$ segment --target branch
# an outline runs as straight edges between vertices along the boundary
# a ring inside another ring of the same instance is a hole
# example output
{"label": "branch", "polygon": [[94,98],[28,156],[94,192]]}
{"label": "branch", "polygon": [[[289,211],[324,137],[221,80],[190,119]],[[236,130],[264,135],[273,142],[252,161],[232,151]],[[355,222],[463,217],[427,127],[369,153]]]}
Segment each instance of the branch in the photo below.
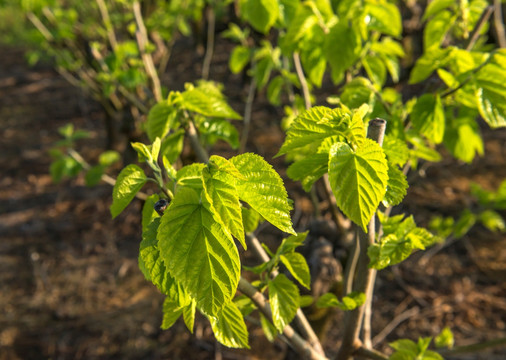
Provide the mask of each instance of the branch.
{"label": "branch", "polygon": [[295,51],[293,55],[294,63],[295,67],[298,78],[301,84],[306,109],[310,109],[312,105],[311,104],[310,94],[306,79],[305,78],[302,67],[299,54]]}
{"label": "branch", "polygon": [[[294,348],[298,351],[302,358],[305,358],[313,360],[323,360],[327,358],[319,353],[311,347],[309,343],[300,337],[291,326],[287,325],[283,330],[283,334]],[[261,293],[246,280],[241,277],[237,289],[253,301],[259,310],[271,323],[273,322],[271,309],[263,294]]]}
{"label": "branch", "polygon": [[490,17],[494,8],[491,4],[490,6],[489,6],[485,9],[473,30],[472,36],[471,36],[468,44],[467,45],[465,50],[470,51],[474,46],[477,40],[484,25],[486,24]]}
{"label": "branch", "polygon": [[256,79],[254,76],[251,81],[245,106],[244,116],[243,123],[244,123],[243,128],[241,139],[240,147],[239,149],[240,153],[244,152],[246,147],[249,131],[251,121],[252,111],[252,105],[254,100],[256,85],[257,87]]}
{"label": "branch", "polygon": [[212,58],[214,51],[215,22],[216,18],[214,10],[210,5],[206,10],[208,24],[207,31],[207,38],[206,51],[203,63],[202,70],[202,78],[206,80],[209,78],[209,72]]}
{"label": "branch", "polygon": [[162,93],[160,81],[151,54],[146,52],[146,46],[149,42],[147,32],[142,16],[141,9],[139,1],[134,1],[133,8],[136,24],[137,25],[136,38],[139,49],[146,71],[148,75],[151,79],[153,84],[153,91],[156,101],[160,102],[162,99]]}
{"label": "branch", "polygon": [[207,163],[209,160],[209,156],[207,152],[202,146],[199,139],[197,131],[193,122],[191,119],[188,119],[188,125],[187,123],[186,133],[188,136],[192,147],[195,152],[197,157],[200,162]]}
{"label": "branch", "polygon": [[362,346],[356,352],[357,355],[375,360],[388,360],[388,356],[387,356],[380,352],[376,350],[367,348]]}
{"label": "branch", "polygon": [[468,345],[456,347],[446,350],[438,350],[439,353],[444,356],[448,356],[453,355],[467,353],[472,353],[484,350],[495,347],[502,347],[506,346],[506,338],[504,337],[502,338],[495,339],[488,341],[482,342]]}
{"label": "branch", "polygon": [[103,20],[112,49],[115,50],[117,46],[117,41],[115,33],[110,19],[108,10],[104,0],[96,0],[98,6]]}
{"label": "branch", "polygon": [[494,24],[499,45],[499,47],[504,48],[506,48],[506,33],[504,28],[503,19],[502,13],[501,0],[494,0]]}

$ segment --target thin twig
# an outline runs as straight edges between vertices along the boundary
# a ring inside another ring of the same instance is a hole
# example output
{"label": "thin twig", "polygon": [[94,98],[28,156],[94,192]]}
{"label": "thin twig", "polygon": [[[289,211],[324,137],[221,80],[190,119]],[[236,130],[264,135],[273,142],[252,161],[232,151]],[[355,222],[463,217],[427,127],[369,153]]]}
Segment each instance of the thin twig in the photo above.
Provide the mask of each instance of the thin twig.
{"label": "thin twig", "polygon": [[494,0],[494,24],[498,41],[499,45],[499,47],[504,48],[506,48],[506,34],[503,22],[502,9],[501,0]]}
{"label": "thin twig", "polygon": [[403,312],[392,319],[389,324],[383,328],[383,330],[375,336],[372,340],[372,346],[375,346],[383,341],[399,324],[408,319],[419,314],[420,310],[418,307],[414,307],[404,312]]}
{"label": "thin twig", "polygon": [[473,48],[480,35],[480,33],[483,27],[488,21],[492,13],[493,9],[494,9],[492,5],[489,5],[484,11],[481,15],[473,31],[469,41],[466,47],[466,50],[469,51]]}
{"label": "thin twig", "polygon": [[105,0],[96,0],[98,6],[103,20],[112,49],[115,50],[117,46],[117,41],[113,26],[112,28],[112,25],[107,7],[104,1]]}
{"label": "thin twig", "polygon": [[47,28],[34,13],[28,11],[27,16],[29,20],[37,29],[44,37],[48,42],[52,42],[54,39],[53,35],[51,33]]}
{"label": "thin twig", "polygon": [[254,100],[255,94],[255,90],[257,85],[255,77],[252,77],[248,92],[247,100],[246,101],[244,114],[243,121],[243,129],[241,139],[240,148],[239,150],[241,154],[245,151],[248,138],[252,114],[252,105]]}
{"label": "thin twig", "polygon": [[310,94],[309,89],[302,67],[299,54],[296,52],[294,52],[293,57],[295,67],[298,78],[301,84],[306,109],[310,109],[312,105],[311,104]]}
{"label": "thin twig", "polygon": [[380,352],[376,350],[372,349],[362,346],[356,352],[356,354],[362,357],[369,358],[375,360],[388,360],[388,356],[387,356]]}
{"label": "thin twig", "polygon": [[202,78],[206,80],[209,78],[210,67],[214,51],[215,26],[215,17],[216,19],[215,11],[210,4],[206,10],[208,26],[207,29],[207,40],[205,57],[204,57],[202,69]]}
{"label": "thin twig", "polygon": [[146,51],[146,46],[149,42],[147,32],[142,16],[140,4],[138,1],[134,1],[133,5],[133,9],[136,23],[137,27],[136,36],[137,43],[139,48],[146,72],[151,79],[153,86],[153,91],[155,98],[158,102],[162,101],[162,93],[160,81],[156,68],[153,61],[152,55]]}
{"label": "thin twig", "polygon": [[207,152],[202,146],[200,142],[196,128],[192,120],[188,118],[187,129],[186,133],[190,141],[190,143],[199,161],[206,163],[209,161],[209,156]]}
{"label": "thin twig", "polygon": [[[319,354],[316,350],[311,347],[309,343],[300,337],[291,326],[287,325],[283,330],[283,334],[294,348],[298,351],[301,357],[314,360],[319,360],[328,359],[323,355]],[[263,294],[261,293],[246,280],[241,277],[237,289],[253,301],[259,310],[271,323],[273,322],[271,309]]]}

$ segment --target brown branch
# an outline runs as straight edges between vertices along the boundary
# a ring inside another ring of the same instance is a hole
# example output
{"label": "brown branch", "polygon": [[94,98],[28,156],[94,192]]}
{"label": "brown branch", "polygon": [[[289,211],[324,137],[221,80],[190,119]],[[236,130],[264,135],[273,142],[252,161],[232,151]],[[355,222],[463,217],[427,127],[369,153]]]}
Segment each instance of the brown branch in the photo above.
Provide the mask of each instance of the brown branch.
{"label": "brown branch", "polygon": [[357,348],[356,354],[362,357],[369,358],[375,360],[388,360],[388,356],[387,356],[382,353],[378,351],[373,349],[369,349],[363,346],[358,349]]}
{"label": "brown branch", "polygon": [[503,22],[502,9],[501,0],[494,0],[494,24],[498,41],[499,45],[499,47],[504,48],[506,48],[506,34]]}
{"label": "brown branch", "polygon": [[245,151],[249,132],[252,114],[252,105],[254,100],[255,94],[255,90],[257,85],[255,77],[253,77],[250,84],[248,92],[247,100],[246,101],[244,114],[243,121],[243,128],[239,150],[241,154]]}
{"label": "brown branch", "polygon": [[203,63],[202,70],[202,78],[206,80],[209,78],[210,67],[214,51],[215,24],[216,17],[213,9],[210,4],[206,10],[206,12],[208,25],[207,30],[207,38],[206,51]]}
{"label": "brown branch", "polygon": [[[314,360],[321,360],[328,359],[311,347],[309,343],[299,336],[291,326],[287,325],[283,330],[283,334],[292,346],[298,351],[302,358]],[[271,309],[263,294],[261,293],[247,281],[241,277],[237,289],[253,301],[259,310],[271,323],[273,322]]]}
{"label": "brown branch", "polygon": [[103,20],[112,49],[115,50],[117,46],[117,41],[115,33],[113,28],[112,25],[107,7],[104,1],[105,0],[96,0],[100,12]]}
{"label": "brown branch", "polygon": [[147,32],[142,16],[140,4],[138,1],[134,1],[133,8],[136,24],[137,25],[136,38],[138,46],[146,72],[151,79],[153,86],[153,93],[155,98],[158,102],[162,101],[162,93],[160,81],[153,59],[150,53],[146,52],[146,46],[149,42]]}
{"label": "brown branch", "polygon": [[473,31],[469,41],[465,49],[465,50],[470,51],[474,46],[480,35],[481,30],[482,30],[484,25],[486,24],[490,17],[494,8],[490,4],[484,11],[481,15]]}
{"label": "brown branch", "polygon": [[312,105],[311,104],[310,94],[309,89],[302,67],[299,54],[296,52],[294,52],[293,57],[295,67],[298,78],[301,84],[306,109],[310,109]]}

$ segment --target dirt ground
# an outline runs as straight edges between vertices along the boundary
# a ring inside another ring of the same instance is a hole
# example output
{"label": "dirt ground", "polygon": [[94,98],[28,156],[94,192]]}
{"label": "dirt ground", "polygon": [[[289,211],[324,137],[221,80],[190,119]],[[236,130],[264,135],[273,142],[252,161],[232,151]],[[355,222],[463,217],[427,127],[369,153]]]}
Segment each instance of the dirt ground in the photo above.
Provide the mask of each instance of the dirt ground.
{"label": "dirt ground", "polygon": [[[168,332],[160,330],[162,297],[154,287],[145,281],[137,266],[138,247],[140,240],[140,202],[136,201],[114,222],[110,217],[111,188],[106,184],[88,188],[81,177],[54,185],[48,173],[50,158],[47,151],[58,138],[57,128],[69,122],[92,133],[92,139],[81,142],[83,154],[94,161],[105,144],[101,109],[79,90],[70,86],[48,66],[27,67],[20,49],[0,47],[0,359],[285,359],[288,347],[280,339],[270,345],[255,324],[249,324],[251,351],[228,349],[215,343],[209,324],[198,316],[193,336],[179,320]],[[436,336],[445,325],[453,329],[458,346],[504,337],[506,333],[506,238],[477,226],[464,238],[429,256],[419,252],[402,264],[380,272],[374,299],[373,340],[378,349],[388,351],[388,343],[401,337]],[[461,210],[475,203],[469,195],[470,182],[477,182],[488,189],[495,189],[506,176],[506,130],[491,131],[484,129],[487,155],[467,166],[447,157],[440,163],[424,167],[424,171],[410,174],[412,184],[401,210],[414,214],[419,224],[424,225],[433,213],[441,213],[447,216],[458,216]],[[249,149],[262,155],[284,175],[286,167],[283,159],[272,159],[284,138],[278,124],[283,114],[260,98],[255,104]],[[247,90],[238,76],[225,77],[227,55],[216,51],[211,76],[227,83],[226,91],[235,108],[241,112]],[[175,61],[173,70],[165,80],[178,90],[186,79],[184,74],[198,73],[190,61]],[[506,359],[506,348],[499,347],[481,353],[454,355],[450,359]],[[290,197],[305,209],[302,216],[309,216],[308,200],[298,185],[286,179]],[[325,343],[329,356],[338,349],[340,316],[336,316]]]}

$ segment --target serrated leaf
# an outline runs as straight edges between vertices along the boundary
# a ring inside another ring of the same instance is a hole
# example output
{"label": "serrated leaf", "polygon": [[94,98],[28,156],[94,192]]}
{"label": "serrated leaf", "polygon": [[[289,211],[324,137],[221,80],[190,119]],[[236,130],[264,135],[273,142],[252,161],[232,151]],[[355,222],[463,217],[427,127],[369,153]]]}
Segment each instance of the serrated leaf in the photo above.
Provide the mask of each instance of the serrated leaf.
{"label": "serrated leaf", "polygon": [[355,78],[345,85],[344,85],[342,93],[340,97],[340,101],[345,105],[350,108],[357,108],[363,104],[367,104],[373,107],[375,100],[374,88],[370,80],[363,77],[355,77]]}
{"label": "serrated leaf", "polygon": [[242,315],[238,308],[234,302],[227,302],[217,314],[216,317],[209,317],[209,318],[213,332],[217,340],[222,344],[228,347],[235,348],[245,348],[249,349],[248,340],[248,332]]}
{"label": "serrated leaf", "polygon": [[248,63],[250,59],[251,54],[250,49],[246,47],[241,45],[237,45],[233,50],[230,56],[229,62],[229,66],[232,73],[236,74],[242,71]]}
{"label": "serrated leaf", "polygon": [[380,270],[390,265],[396,264],[407,258],[411,254],[413,249],[410,242],[405,239],[399,239],[393,233],[382,238],[381,243],[369,246],[368,251],[368,255],[370,259],[369,267]]}
{"label": "serrated leaf", "polygon": [[211,119],[206,119],[202,122],[198,124],[198,128],[200,135],[204,142],[210,145],[214,145],[218,140],[222,140],[228,143],[233,149],[237,149],[239,146],[239,134],[236,128],[230,122],[225,119],[218,119],[215,118]]}
{"label": "serrated leaf", "polygon": [[285,36],[282,41],[282,48],[286,51],[292,51],[296,49],[298,44],[300,40],[304,38],[308,31],[313,25],[317,24],[318,20],[314,14],[309,4],[303,3],[299,3],[295,12],[294,18],[292,20],[289,25]]}
{"label": "serrated leaf", "polygon": [[149,140],[152,141],[157,137],[163,138],[169,131],[172,128],[176,125],[177,110],[171,105],[167,101],[163,101],[156,104],[151,108],[148,114],[146,126],[146,130]]}
{"label": "serrated leaf", "polygon": [[263,219],[261,215],[256,211],[254,209],[250,209],[243,206],[241,207],[243,223],[244,231],[246,233],[251,233],[257,228],[259,224]]}
{"label": "serrated leaf", "polygon": [[330,150],[329,167],[329,178],[332,190],[336,198],[337,204],[344,214],[361,227],[367,232],[367,225],[374,214],[380,202],[385,195],[388,177],[388,165],[384,154],[380,146],[370,139],[365,139],[363,146],[354,151],[346,143],[337,143],[332,146]]}
{"label": "serrated leaf", "polygon": [[202,179],[202,172],[206,165],[199,163],[193,163],[182,168],[177,172],[176,177],[178,188],[183,187],[188,187],[192,188],[197,191],[201,190],[203,186]]}
{"label": "serrated leaf", "polygon": [[367,55],[362,59],[362,64],[367,73],[368,77],[372,80],[373,83],[382,88],[386,80],[387,73],[387,69],[385,64],[379,56],[375,55]]}
{"label": "serrated leaf", "polygon": [[169,329],[177,320],[183,313],[183,309],[173,300],[169,297],[165,298],[162,309],[163,311],[163,317],[161,327],[164,330]]}
{"label": "serrated leaf", "polygon": [[193,333],[196,309],[196,302],[192,299],[191,303],[183,308],[183,316],[184,322],[188,330],[192,333]]}
{"label": "serrated leaf", "polygon": [[216,316],[224,305],[229,302],[236,291],[240,273],[240,263],[238,251],[229,233],[223,230],[221,223],[215,221],[209,207],[204,205],[196,192],[190,188],[182,188],[177,192],[168,209],[166,209],[162,218],[157,237],[161,256],[171,275],[196,299],[198,309],[211,316]]}
{"label": "serrated leaf", "polygon": [[[219,217],[227,229],[235,238],[239,240],[242,246],[246,249],[241,207],[238,194],[235,185],[236,178],[229,172],[218,169],[215,164],[215,168],[211,167],[203,172],[203,177],[204,191],[215,215]],[[209,161],[219,162],[223,170],[227,165],[233,168],[233,164],[224,159],[216,156]],[[235,171],[237,171],[234,166]]]}
{"label": "serrated leaf", "polygon": [[110,207],[110,211],[113,219],[117,216],[125,209],[135,196],[139,192],[146,182],[147,178],[143,170],[138,166],[134,164],[130,164],[121,171],[116,180],[113,190],[113,201]]}
{"label": "serrated leaf", "polygon": [[142,239],[139,252],[139,267],[143,273],[146,279],[151,281],[162,293],[168,295],[174,285],[174,279],[168,272],[166,267],[162,260],[158,246],[157,236],[157,232],[159,228],[160,218],[156,218],[145,229],[142,234]]}
{"label": "serrated leaf", "polygon": [[239,120],[242,117],[230,107],[222,96],[218,96],[208,91],[206,91],[200,88],[193,88],[182,93],[182,100],[181,107],[187,110],[195,112],[208,117],[226,118]]}
{"label": "serrated leaf", "polygon": [[344,72],[358,60],[361,49],[361,40],[359,32],[345,24],[346,22],[342,21],[334,25],[326,36],[324,48],[325,57],[330,64],[332,72],[332,78],[335,84],[339,82],[344,78]]}
{"label": "serrated leaf", "polygon": [[278,248],[276,252],[276,256],[277,255],[285,254],[293,252],[297,247],[302,246],[309,232],[310,231],[306,231],[306,232],[299,233],[295,235],[292,235],[284,239],[283,240],[281,244]]}
{"label": "serrated leaf", "polygon": [[236,179],[236,187],[240,200],[246,202],[266,220],[281,230],[291,234],[296,234],[292,226],[290,215],[292,207],[288,199],[287,193],[282,180],[279,175],[261,156],[250,153],[246,153],[231,158],[230,161],[239,171],[243,175],[245,179]]}
{"label": "serrated leaf", "polygon": [[278,274],[274,280],[268,282],[270,307],[272,312],[273,322],[277,330],[282,332],[286,325],[288,325],[294,318],[300,303],[299,291],[296,285],[291,282],[284,274]]}
{"label": "serrated leaf", "polygon": [[310,191],[313,184],[325,174],[328,170],[328,153],[318,153],[314,154],[311,154],[295,162],[288,167],[287,174],[291,179],[301,181],[303,188],[306,192]]}
{"label": "serrated leaf", "polygon": [[496,91],[490,88],[478,88],[475,92],[475,96],[478,107],[480,114],[490,127],[493,128],[506,127],[506,106],[504,102],[504,96]]}
{"label": "serrated leaf", "polygon": [[308,289],[310,289],[310,275],[309,268],[307,264],[306,260],[302,254],[295,252],[280,255],[280,260],[286,267],[295,279],[302,285]]}
{"label": "serrated leaf", "polygon": [[295,118],[287,132],[287,136],[280,150],[276,156],[279,156],[310,144],[317,144],[322,142],[327,138],[335,136],[344,135],[351,117],[351,116],[340,109],[336,109],[332,110],[326,107],[320,106],[316,106],[304,112]]}
{"label": "serrated leaf", "polygon": [[439,95],[425,94],[418,99],[411,113],[411,118],[414,128],[430,140],[436,144],[438,144],[442,142],[445,131],[445,119],[444,110]]}
{"label": "serrated leaf", "polygon": [[244,16],[250,23],[254,29],[265,34],[269,31],[279,17],[279,7],[278,0],[245,0],[241,5],[241,11],[244,15]]}
{"label": "serrated leaf", "polygon": [[398,205],[403,199],[407,193],[408,183],[405,174],[395,165],[388,163],[388,179],[386,192],[383,201],[384,206],[387,207]]}

